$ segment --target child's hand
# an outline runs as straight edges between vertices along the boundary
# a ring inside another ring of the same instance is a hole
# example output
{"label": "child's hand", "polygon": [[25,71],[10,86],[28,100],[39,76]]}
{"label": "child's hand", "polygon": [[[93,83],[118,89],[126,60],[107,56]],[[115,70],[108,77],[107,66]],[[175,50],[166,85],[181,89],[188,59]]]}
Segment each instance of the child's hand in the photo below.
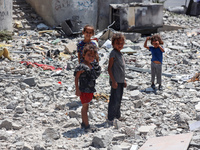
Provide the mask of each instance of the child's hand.
{"label": "child's hand", "polygon": [[146,40],[151,40],[151,37],[147,37]]}
{"label": "child's hand", "polygon": [[118,85],[117,82],[112,82],[112,87],[113,89],[117,89]]}
{"label": "child's hand", "polygon": [[125,80],[124,82],[124,88],[128,87],[127,86],[127,82]]}
{"label": "child's hand", "polygon": [[83,70],[81,70],[80,73],[81,74],[85,71]]}
{"label": "child's hand", "polygon": [[79,96],[81,95],[81,92],[78,88],[75,93],[78,97]]}

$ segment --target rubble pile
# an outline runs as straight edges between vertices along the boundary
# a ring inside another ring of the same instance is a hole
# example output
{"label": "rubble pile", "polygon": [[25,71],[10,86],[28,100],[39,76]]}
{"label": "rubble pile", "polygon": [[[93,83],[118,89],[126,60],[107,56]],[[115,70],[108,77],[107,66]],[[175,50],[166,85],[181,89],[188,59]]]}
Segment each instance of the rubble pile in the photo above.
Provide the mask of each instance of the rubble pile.
{"label": "rubble pile", "polygon": [[[98,129],[94,132],[86,132],[80,128],[81,118],[81,103],[79,99],[75,94],[74,75],[73,77],[74,70],[78,62],[76,51],[76,43],[82,39],[82,37],[70,38],[62,38],[58,32],[54,30],[44,30],[40,31],[34,30],[19,31],[18,35],[13,36],[13,40],[5,41],[0,45],[8,48],[12,61],[5,58],[0,60],[0,140],[0,148],[13,150],[18,149],[37,150],[52,149],[69,150],[76,149],[93,150],[97,149],[124,150],[135,150],[139,149],[144,145],[146,141],[152,138],[174,135],[180,135],[193,132],[190,144],[188,150],[198,150],[200,147],[200,96],[199,92],[200,88],[200,81],[186,82],[192,77],[199,72],[199,54],[200,22],[199,18],[175,14],[164,11],[164,24],[171,25],[180,25],[185,28],[177,30],[160,32],[164,45],[165,50],[163,62],[163,91],[156,90],[152,90],[150,79],[150,66],[151,56],[150,52],[143,47],[146,36],[141,36],[135,41],[127,39],[124,48],[124,55],[126,63],[126,77],[128,85],[124,92],[121,108],[122,116],[126,119],[122,121],[114,120],[113,126],[109,125],[106,121],[108,106],[108,98],[110,93],[109,76],[107,70],[109,53],[112,49],[109,44],[109,39],[105,40],[99,40],[99,48],[100,64],[102,68],[102,72],[100,76],[97,80],[95,96],[90,105],[89,112],[89,123]],[[98,32],[95,36],[105,34],[102,32]],[[107,42],[107,46],[100,44]]]}

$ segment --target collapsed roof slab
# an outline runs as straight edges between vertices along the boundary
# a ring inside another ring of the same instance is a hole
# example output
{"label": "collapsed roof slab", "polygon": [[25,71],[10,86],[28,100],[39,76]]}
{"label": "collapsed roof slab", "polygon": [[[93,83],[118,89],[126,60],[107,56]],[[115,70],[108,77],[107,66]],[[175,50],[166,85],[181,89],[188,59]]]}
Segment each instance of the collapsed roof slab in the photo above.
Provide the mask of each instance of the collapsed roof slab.
{"label": "collapsed roof slab", "polygon": [[187,150],[188,147],[193,135],[193,133],[187,133],[185,134],[174,135],[159,137],[151,138],[148,140],[147,141],[139,150]]}

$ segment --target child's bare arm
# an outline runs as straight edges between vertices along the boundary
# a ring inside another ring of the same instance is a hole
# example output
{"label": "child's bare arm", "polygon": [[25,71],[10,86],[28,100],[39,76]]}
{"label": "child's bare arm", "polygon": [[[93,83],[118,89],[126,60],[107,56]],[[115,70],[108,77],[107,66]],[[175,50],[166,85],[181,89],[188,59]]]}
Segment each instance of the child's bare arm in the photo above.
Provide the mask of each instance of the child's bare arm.
{"label": "child's bare arm", "polygon": [[159,45],[160,50],[163,52],[165,52],[164,48]]}
{"label": "child's bare arm", "polygon": [[127,87],[127,83],[125,79],[124,81],[124,87],[126,88]]}
{"label": "child's bare arm", "polygon": [[83,73],[85,71],[78,71],[76,74],[75,78],[75,82],[76,94],[78,96],[80,96],[81,93],[79,89],[78,82],[79,78],[82,72]]}
{"label": "child's bare arm", "polygon": [[114,58],[113,57],[109,59],[108,72],[112,82],[112,88],[116,89],[118,85],[114,78],[112,71],[112,67],[114,62]]}
{"label": "child's bare arm", "polygon": [[78,61],[80,64],[80,56],[81,58],[80,52],[78,52]]}
{"label": "child's bare arm", "polygon": [[99,62],[99,55],[97,53],[96,57],[96,61]]}
{"label": "child's bare arm", "polygon": [[144,46],[145,48],[149,49],[149,47],[147,45],[147,41],[150,40],[150,37],[147,37],[145,41]]}

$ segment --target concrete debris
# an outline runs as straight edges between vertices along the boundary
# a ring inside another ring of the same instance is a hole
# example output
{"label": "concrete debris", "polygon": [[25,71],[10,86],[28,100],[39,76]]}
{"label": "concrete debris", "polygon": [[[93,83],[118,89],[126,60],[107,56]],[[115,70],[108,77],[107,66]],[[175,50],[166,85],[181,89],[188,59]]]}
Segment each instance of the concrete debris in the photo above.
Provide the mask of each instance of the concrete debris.
{"label": "concrete debris", "polygon": [[80,26],[78,22],[69,20],[65,20],[61,25],[62,28],[66,35],[69,36],[75,34],[80,34],[81,32]]}
{"label": "concrete debris", "polygon": [[50,28],[48,26],[42,23],[41,23],[37,25],[37,29],[40,30],[48,30]]}
{"label": "concrete debris", "polygon": [[182,6],[178,6],[180,7],[169,7],[166,9],[170,12],[176,13],[179,14],[185,14],[186,12],[186,8]]}
{"label": "concrete debris", "polygon": [[[4,41],[0,44],[1,48],[7,48],[13,61],[6,59],[0,59],[0,94],[1,98],[0,103],[0,149],[30,149],[41,150],[48,149],[77,150],[82,149],[86,150],[91,149],[126,149],[137,150],[141,148],[149,139],[159,137],[185,134],[192,131],[194,136],[188,134],[187,137],[192,138],[192,142],[187,142],[188,150],[195,150],[199,149],[200,133],[199,123],[200,119],[200,82],[196,78],[195,73],[199,73],[199,60],[200,44],[199,40],[200,18],[177,14],[167,11],[163,11],[163,18],[164,24],[169,26],[174,25],[181,27],[175,30],[159,32],[164,42],[164,47],[166,50],[163,60],[163,91],[154,90],[151,88],[150,71],[151,56],[149,51],[142,47],[146,38],[145,35],[136,36],[132,33],[127,34],[123,51],[126,65],[126,78],[128,86],[124,90],[121,108],[121,117],[127,118],[125,120],[117,119],[110,124],[106,121],[107,115],[110,90],[109,76],[107,70],[109,53],[112,48],[111,42],[111,33],[116,31],[108,28],[104,34],[102,31],[96,33],[94,38],[98,38],[100,64],[102,68],[102,72],[96,83],[96,92],[89,106],[89,123],[96,129],[86,132],[81,128],[81,103],[79,98],[75,94],[74,76],[73,75],[74,69],[78,64],[78,59],[76,51],[76,44],[83,38],[79,35],[66,38],[62,36],[58,30],[54,29],[48,30],[44,29],[40,31],[34,30],[26,30],[16,29],[12,40]],[[61,52],[55,57],[50,56],[55,52]],[[195,77],[195,82],[186,82],[192,78]],[[108,41],[108,47],[101,46]],[[179,144],[185,143],[175,138]],[[35,15],[30,16],[37,19]],[[49,50],[50,55],[46,56]],[[155,143],[152,148],[157,145]]]}

